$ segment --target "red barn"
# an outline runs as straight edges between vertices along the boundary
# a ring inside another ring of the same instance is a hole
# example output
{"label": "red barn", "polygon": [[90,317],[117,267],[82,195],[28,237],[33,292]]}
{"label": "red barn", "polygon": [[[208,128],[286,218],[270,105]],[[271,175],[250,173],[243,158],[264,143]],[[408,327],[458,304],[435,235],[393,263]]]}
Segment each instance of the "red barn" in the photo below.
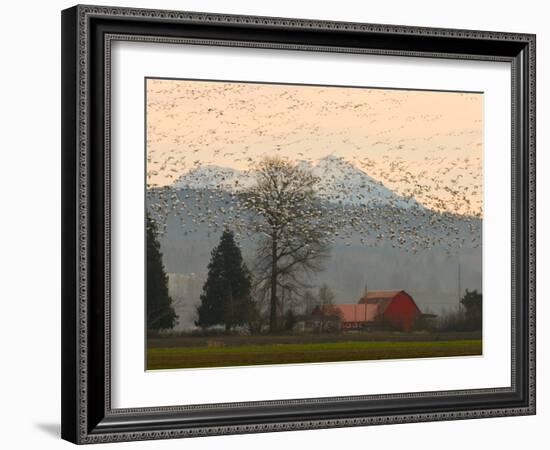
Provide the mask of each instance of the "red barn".
{"label": "red barn", "polygon": [[410,331],[412,328],[416,319],[421,315],[421,312],[411,296],[403,290],[395,291],[369,291],[359,300],[359,304],[369,305],[377,307],[377,320],[381,321],[385,321],[391,324],[395,327],[404,331]]}
{"label": "red barn", "polygon": [[411,331],[415,321],[422,313],[410,295],[403,290],[393,291],[369,291],[357,303],[349,304],[319,305],[312,311],[312,315],[319,323],[320,329],[337,327],[343,330],[359,329],[385,322],[402,331]]}

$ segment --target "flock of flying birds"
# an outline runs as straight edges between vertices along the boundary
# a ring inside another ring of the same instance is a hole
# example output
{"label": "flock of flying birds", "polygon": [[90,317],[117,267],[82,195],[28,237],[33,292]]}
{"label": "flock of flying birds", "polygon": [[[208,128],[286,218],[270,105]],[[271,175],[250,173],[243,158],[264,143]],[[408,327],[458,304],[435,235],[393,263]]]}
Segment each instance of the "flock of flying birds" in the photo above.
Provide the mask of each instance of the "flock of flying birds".
{"label": "flock of flying birds", "polygon": [[[290,88],[283,87],[277,95],[287,103],[286,109],[271,110],[269,106],[275,95],[261,97],[262,88],[257,88],[257,102],[246,101],[246,95],[254,85],[212,83],[207,87],[198,84],[170,84],[157,79],[155,95],[148,99],[148,114],[154,119],[148,120],[147,159],[147,207],[162,234],[176,218],[184,236],[206,230],[215,234],[228,226],[241,238],[254,238],[254,227],[249,227],[258,211],[242,195],[257,182],[257,167],[263,158],[278,156],[312,173],[318,180],[314,188],[318,199],[311,207],[316,226],[324,231],[327,241],[347,245],[389,245],[412,253],[437,247],[453,253],[464,247],[479,247],[481,242],[482,196],[482,161],[477,129],[457,129],[452,137],[457,145],[451,153],[439,143],[450,134],[440,135],[437,130],[422,139],[434,151],[420,152],[421,156],[403,158],[404,152],[415,152],[423,143],[392,133],[391,126],[373,134],[368,150],[343,127],[327,138],[322,132],[322,117],[352,111],[348,117],[375,126],[378,111],[367,103],[325,101],[317,111],[319,124],[296,121],[300,111],[311,109],[316,97],[302,97]],[[376,93],[390,113],[406,106],[404,101]],[[440,115],[426,114],[406,120],[418,120],[425,124],[439,121]],[[237,138],[251,135],[257,139],[258,149],[252,141]],[[346,153],[338,152],[338,145],[346,146]],[[321,146],[336,149],[320,151]]]}
{"label": "flock of flying birds", "polygon": [[[457,182],[450,187],[448,199],[437,198],[430,191],[429,184],[413,177],[399,161],[392,162],[394,168],[388,175],[397,177],[405,187],[402,194],[397,194],[386,188],[382,182],[371,177],[361,168],[361,164],[372,169],[372,165],[366,157],[359,162],[330,157],[313,163],[303,160],[292,162],[303,170],[313,174],[317,180],[313,188],[317,198],[304,213],[305,220],[310,217],[316,228],[322,230],[328,242],[338,242],[347,246],[358,245],[375,246],[388,243],[395,248],[414,253],[436,247],[445,249],[450,255],[465,246],[478,248],[481,238],[481,225],[480,214],[460,214],[449,210],[449,206],[464,211],[469,199],[461,189],[470,188]],[[257,208],[246,199],[246,192],[257,183],[256,165],[242,171],[220,168],[215,166],[204,165],[198,160],[191,170],[182,174],[173,184],[161,187],[148,186],[148,210],[161,232],[165,233],[169,217],[177,218],[184,235],[189,235],[202,229],[216,234],[225,228],[233,229],[238,238],[254,238],[255,228],[249,225],[257,219]],[[442,205],[441,211],[423,206],[417,199],[430,197],[433,203]],[[164,161],[168,168],[171,157]],[[463,177],[458,174],[456,182]]]}

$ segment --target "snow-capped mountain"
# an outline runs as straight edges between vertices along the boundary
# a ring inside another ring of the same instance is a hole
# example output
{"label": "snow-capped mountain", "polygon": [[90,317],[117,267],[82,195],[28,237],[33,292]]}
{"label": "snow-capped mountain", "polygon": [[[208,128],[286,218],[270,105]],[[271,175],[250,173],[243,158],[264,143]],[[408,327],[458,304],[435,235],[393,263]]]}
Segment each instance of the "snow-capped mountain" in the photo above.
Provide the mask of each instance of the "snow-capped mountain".
{"label": "snow-capped mountain", "polygon": [[[329,155],[314,162],[299,161],[297,165],[320,179],[315,188],[319,197],[332,203],[337,203],[345,205],[386,205],[402,208],[421,207],[415,200],[401,196],[386,187],[380,182],[375,180],[362,170],[351,163],[332,155]],[[236,169],[211,165],[204,165],[191,170],[182,175],[172,186],[177,189],[215,189],[230,192],[237,192],[254,185],[256,178],[255,171],[243,171]]]}
{"label": "snow-capped mountain", "polygon": [[332,203],[337,203],[359,205],[367,204],[388,205],[403,208],[408,208],[419,205],[415,200],[402,197],[386,187],[380,182],[374,179],[362,170],[351,163],[332,155],[328,155],[313,164],[302,161],[301,165],[305,166],[309,165],[309,170],[320,179],[317,188],[319,196],[328,200]]}

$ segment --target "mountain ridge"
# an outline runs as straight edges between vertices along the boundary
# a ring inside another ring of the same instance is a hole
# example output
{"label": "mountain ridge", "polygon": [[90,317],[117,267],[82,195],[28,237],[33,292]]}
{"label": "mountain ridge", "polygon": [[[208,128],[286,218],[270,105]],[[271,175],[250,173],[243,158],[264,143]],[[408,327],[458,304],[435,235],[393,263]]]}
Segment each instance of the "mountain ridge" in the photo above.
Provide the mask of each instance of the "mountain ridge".
{"label": "mountain ridge", "polygon": [[[305,160],[299,160],[295,163],[305,170],[309,171],[319,179],[315,190],[321,199],[334,203],[359,206],[378,205],[388,205],[401,208],[425,208],[413,198],[401,196],[372,177],[362,169],[349,162],[331,154],[317,160],[313,163]],[[234,193],[247,189],[254,185],[256,174],[255,169],[243,170],[210,164],[196,167],[181,175],[170,187],[177,189],[216,189]]]}

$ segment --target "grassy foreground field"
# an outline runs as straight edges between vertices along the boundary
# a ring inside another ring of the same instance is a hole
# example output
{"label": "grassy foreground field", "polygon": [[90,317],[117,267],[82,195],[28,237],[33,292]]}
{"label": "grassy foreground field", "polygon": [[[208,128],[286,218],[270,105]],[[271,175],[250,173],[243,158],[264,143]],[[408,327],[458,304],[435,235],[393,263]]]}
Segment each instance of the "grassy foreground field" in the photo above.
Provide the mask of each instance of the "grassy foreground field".
{"label": "grassy foreground field", "polygon": [[395,341],[373,340],[346,340],[344,336],[337,342],[321,342],[245,343],[247,342],[229,344],[215,339],[208,341],[208,345],[194,346],[161,346],[163,339],[156,339],[153,347],[150,343],[147,352],[147,369],[195,368],[277,364],[304,363],[368,360],[414,358],[477,355],[482,355],[482,339],[424,340],[405,340]]}

